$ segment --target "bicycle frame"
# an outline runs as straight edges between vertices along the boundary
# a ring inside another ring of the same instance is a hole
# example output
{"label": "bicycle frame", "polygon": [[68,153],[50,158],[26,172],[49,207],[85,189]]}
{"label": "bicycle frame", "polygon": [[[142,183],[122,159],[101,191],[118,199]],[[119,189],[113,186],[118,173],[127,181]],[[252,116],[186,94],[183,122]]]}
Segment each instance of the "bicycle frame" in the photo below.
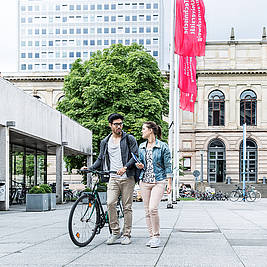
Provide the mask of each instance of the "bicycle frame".
{"label": "bicycle frame", "polygon": [[[97,190],[97,186],[99,182],[99,177],[98,177],[96,182],[93,187],[92,192],[88,193],[93,196],[96,201],[98,202],[98,205],[100,209],[100,220],[97,225],[98,230],[97,232],[98,234],[103,227],[104,227],[105,223],[107,223],[108,222],[106,217],[105,216],[105,212],[102,204]],[[94,211],[94,206],[91,213],[89,216],[88,221],[90,218]],[[84,215],[85,215],[88,209],[87,209]],[[88,208],[89,208],[89,202],[88,204]],[[94,205],[95,207],[95,204]]]}

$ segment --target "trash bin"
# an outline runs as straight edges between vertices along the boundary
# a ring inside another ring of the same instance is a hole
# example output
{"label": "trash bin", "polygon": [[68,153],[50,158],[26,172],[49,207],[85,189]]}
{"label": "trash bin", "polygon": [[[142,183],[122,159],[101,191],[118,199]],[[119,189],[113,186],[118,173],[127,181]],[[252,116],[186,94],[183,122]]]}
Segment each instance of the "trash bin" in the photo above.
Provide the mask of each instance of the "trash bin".
{"label": "trash bin", "polygon": [[231,184],[231,178],[232,177],[228,176],[226,182],[226,184]]}
{"label": "trash bin", "polygon": [[266,177],[263,177],[263,184],[266,184]]}
{"label": "trash bin", "polygon": [[4,182],[0,182],[0,201],[5,201],[5,190],[6,192],[5,187],[5,183]]}

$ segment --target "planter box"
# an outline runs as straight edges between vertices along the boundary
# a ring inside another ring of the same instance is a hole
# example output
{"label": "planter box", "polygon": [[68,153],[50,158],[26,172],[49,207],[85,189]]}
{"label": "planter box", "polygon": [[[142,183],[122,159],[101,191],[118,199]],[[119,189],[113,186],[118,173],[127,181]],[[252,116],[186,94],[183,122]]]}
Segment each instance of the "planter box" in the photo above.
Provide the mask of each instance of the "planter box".
{"label": "planter box", "polygon": [[98,192],[101,203],[103,205],[107,204],[107,192]]}
{"label": "planter box", "polygon": [[56,193],[48,193],[48,210],[55,210],[56,208]]}
{"label": "planter box", "polygon": [[27,194],[26,197],[26,211],[39,211],[37,212],[44,211],[48,211],[48,194]]}

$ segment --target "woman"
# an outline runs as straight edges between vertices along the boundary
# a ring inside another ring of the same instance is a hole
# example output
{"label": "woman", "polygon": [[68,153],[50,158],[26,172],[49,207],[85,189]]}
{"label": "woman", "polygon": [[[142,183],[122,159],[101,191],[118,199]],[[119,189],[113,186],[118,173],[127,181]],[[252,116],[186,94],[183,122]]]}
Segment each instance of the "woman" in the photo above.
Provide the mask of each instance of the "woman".
{"label": "woman", "polygon": [[161,128],[155,122],[148,121],[143,124],[142,131],[142,137],[148,140],[139,146],[139,155],[140,163],[136,163],[137,167],[142,170],[140,176],[140,184],[141,194],[143,199],[147,225],[150,236],[150,238],[146,245],[152,248],[156,248],[160,246],[160,240],[158,208],[161,198],[162,200],[166,185],[166,180],[168,180],[167,187],[167,193],[171,193],[171,179],[172,175],[171,162],[171,155],[167,144],[159,140],[161,137]]}

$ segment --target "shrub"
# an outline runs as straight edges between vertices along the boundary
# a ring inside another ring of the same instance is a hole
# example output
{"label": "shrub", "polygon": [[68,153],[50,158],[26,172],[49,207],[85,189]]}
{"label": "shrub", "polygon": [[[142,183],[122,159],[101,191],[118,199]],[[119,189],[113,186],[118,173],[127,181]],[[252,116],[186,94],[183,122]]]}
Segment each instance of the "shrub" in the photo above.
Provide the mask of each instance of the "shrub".
{"label": "shrub", "polygon": [[44,189],[46,193],[52,193],[52,188],[47,184],[43,184],[39,186],[41,187],[39,188],[43,188]]}
{"label": "shrub", "polygon": [[34,186],[30,189],[29,194],[45,194],[46,193],[45,189],[40,187],[41,186]]}

